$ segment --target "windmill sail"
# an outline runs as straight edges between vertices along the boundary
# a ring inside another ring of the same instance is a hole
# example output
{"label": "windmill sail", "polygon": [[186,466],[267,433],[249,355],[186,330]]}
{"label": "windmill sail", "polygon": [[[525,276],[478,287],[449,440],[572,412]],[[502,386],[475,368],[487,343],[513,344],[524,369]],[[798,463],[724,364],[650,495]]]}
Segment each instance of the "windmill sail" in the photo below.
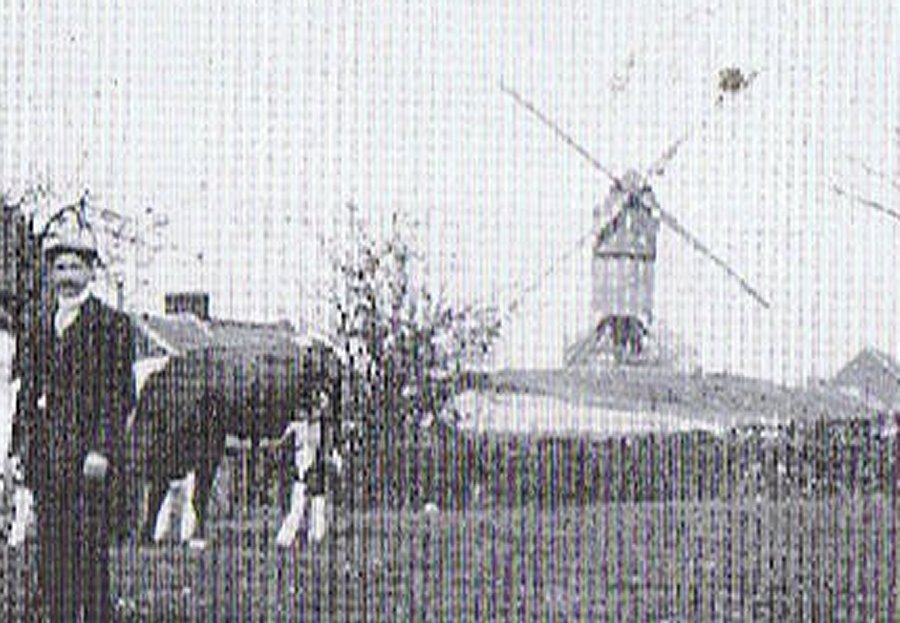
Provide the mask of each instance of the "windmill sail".
{"label": "windmill sail", "polygon": [[[654,204],[653,210],[659,214],[661,220],[676,233],[689,242],[694,248],[707,257],[726,272],[729,276],[738,281],[744,291],[767,310],[770,304],[739,274],[678,222],[671,214]],[[633,186],[637,189],[637,179],[625,185],[573,138],[532,104],[515,91],[501,84],[501,89],[557,134],[560,138],[574,149],[594,167],[614,182],[614,189],[622,189],[626,186]],[[673,159],[682,143],[690,136],[689,132],[671,145],[651,168],[650,173],[661,172],[665,165]]]}
{"label": "windmill sail", "polygon": [[660,176],[664,174],[666,166],[673,160],[682,144],[688,139],[690,133],[686,133],[675,141],[667,148],[656,162],[648,168],[647,176],[656,175]]}
{"label": "windmill sail", "polygon": [[685,228],[668,212],[657,206],[661,221],[676,233],[686,240],[699,252],[711,260],[739,283],[744,291],[748,294],[758,303],[765,308],[769,309],[769,304],[765,298],[749,284],[749,282],[733,269],[723,260],[717,256],[705,245]]}
{"label": "windmill sail", "polygon": [[900,222],[900,212],[890,208],[874,200],[868,199],[846,190],[837,184],[832,184],[832,188],[835,193],[839,195],[848,197],[855,202],[870,208],[888,216]]}
{"label": "windmill sail", "polygon": [[595,168],[615,183],[619,181],[616,176],[593,156],[570,135],[561,128],[553,121],[545,115],[530,102],[526,100],[517,92],[501,83],[500,87],[502,91],[509,95],[518,103],[530,112],[538,119],[552,130],[560,138],[567,144],[574,149],[583,157]]}

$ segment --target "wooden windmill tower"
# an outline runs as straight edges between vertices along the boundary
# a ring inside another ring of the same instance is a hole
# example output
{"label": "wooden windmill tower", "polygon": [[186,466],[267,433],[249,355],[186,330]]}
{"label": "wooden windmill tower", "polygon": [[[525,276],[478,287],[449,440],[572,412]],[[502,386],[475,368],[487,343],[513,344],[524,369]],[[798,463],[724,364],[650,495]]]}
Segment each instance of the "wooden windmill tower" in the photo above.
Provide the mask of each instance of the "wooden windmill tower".
{"label": "wooden windmill tower", "polygon": [[[655,200],[649,188],[642,197],[640,177],[633,171],[629,171],[623,178],[621,187],[614,185],[603,207],[594,210],[593,219],[594,236],[591,270],[591,303],[592,317],[598,322],[594,328],[596,345],[614,356],[641,357],[645,351],[646,341],[653,318],[654,275],[660,219],[655,211]],[[604,217],[611,213],[615,215],[605,222]]]}
{"label": "wooden windmill tower", "polygon": [[690,232],[670,213],[659,205],[650,185],[652,175],[661,175],[687,137],[683,137],[670,146],[645,174],[632,169],[620,177],[613,174],[568,134],[515,91],[502,86],[503,90],[551,129],[564,141],[611,181],[610,191],[603,205],[594,210],[592,232],[588,239],[592,240],[592,325],[587,333],[566,350],[566,364],[570,366],[590,365],[597,362],[610,361],[617,363],[646,363],[654,359],[650,349],[654,335],[654,277],[658,237],[661,223],[685,240],[739,283],[743,290],[761,306],[768,308],[768,303],[749,283]]}

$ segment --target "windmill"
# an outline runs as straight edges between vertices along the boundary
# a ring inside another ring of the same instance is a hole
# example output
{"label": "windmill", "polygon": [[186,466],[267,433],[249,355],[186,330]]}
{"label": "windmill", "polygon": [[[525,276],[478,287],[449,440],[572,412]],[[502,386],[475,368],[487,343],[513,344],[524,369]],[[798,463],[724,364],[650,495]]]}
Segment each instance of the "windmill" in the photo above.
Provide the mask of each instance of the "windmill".
{"label": "windmill", "polygon": [[[653,305],[654,277],[658,234],[661,224],[666,226],[735,280],[746,294],[764,309],[769,307],[768,302],[750,283],[681,224],[674,215],[660,206],[650,184],[652,177],[661,175],[689,134],[681,137],[665,150],[659,159],[643,173],[633,169],[620,176],[614,174],[566,132],[513,89],[501,84],[501,89],[551,130],[611,182],[609,193],[602,207],[594,210],[592,231],[580,241],[592,240],[592,317],[595,324],[588,335],[567,349],[566,358],[567,365],[578,365],[596,360],[596,356],[609,357],[619,363],[642,363],[648,360],[647,348],[654,324]],[[735,69],[727,69],[720,77],[720,88],[723,92],[747,86],[755,75],[735,81]]]}

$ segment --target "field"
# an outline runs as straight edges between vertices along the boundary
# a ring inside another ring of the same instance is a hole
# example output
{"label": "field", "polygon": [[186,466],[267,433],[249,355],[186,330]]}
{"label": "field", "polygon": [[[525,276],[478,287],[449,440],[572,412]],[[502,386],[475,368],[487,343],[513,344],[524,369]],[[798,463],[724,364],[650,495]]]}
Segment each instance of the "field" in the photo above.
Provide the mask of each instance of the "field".
{"label": "field", "polygon": [[[502,508],[485,505],[465,511],[403,510],[358,512],[336,509],[334,528],[324,543],[279,552],[274,545],[275,517],[243,515],[214,517],[208,548],[199,551],[174,544],[116,551],[114,585],[130,620],[153,621],[363,621],[490,621],[494,620],[675,621],[885,621],[898,619],[898,499],[880,494],[776,502],[771,500],[613,503],[561,508]],[[22,617],[29,565],[23,552],[6,552],[8,611],[16,621]]]}
{"label": "field", "polygon": [[[173,544],[115,550],[114,588],[126,620],[139,621],[790,621],[890,621],[900,619],[898,560],[900,449],[896,437],[882,435],[884,421],[865,420],[766,430],[748,429],[717,437],[701,432],[643,435],[601,440],[506,438],[439,433],[426,439],[377,438],[372,452],[351,455],[345,479],[333,481],[332,527],[325,541],[279,551],[274,542],[280,514],[248,500],[249,464],[244,450],[226,460],[211,509],[207,548],[200,550]],[[3,552],[7,598],[3,603],[10,620],[24,620],[34,583],[34,563],[26,549]]]}

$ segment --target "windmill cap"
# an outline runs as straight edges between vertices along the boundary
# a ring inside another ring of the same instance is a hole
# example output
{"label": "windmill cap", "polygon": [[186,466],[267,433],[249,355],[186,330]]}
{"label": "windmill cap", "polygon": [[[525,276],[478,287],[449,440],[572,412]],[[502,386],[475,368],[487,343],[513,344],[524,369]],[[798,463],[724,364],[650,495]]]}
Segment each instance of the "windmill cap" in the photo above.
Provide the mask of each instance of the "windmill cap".
{"label": "windmill cap", "polygon": [[639,172],[633,169],[629,169],[622,177],[623,185],[627,188],[640,188],[645,186],[645,180]]}
{"label": "windmill cap", "polygon": [[91,227],[80,213],[74,207],[67,207],[56,214],[47,225],[43,238],[43,249],[49,258],[65,252],[77,253],[91,260],[97,260],[99,257],[97,239]]}

